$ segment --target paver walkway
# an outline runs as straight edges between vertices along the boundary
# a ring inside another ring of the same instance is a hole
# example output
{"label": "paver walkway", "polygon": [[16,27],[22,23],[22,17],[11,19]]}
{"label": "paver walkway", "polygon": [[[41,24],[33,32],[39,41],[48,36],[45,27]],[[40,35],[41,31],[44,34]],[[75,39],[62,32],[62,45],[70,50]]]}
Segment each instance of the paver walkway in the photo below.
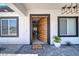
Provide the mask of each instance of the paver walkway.
{"label": "paver walkway", "polygon": [[38,54],[40,56],[79,56],[79,45],[67,46],[62,46],[59,48],[55,48],[54,46],[50,45],[43,45],[43,48],[41,49],[37,49],[33,50],[31,47],[31,45],[27,45],[23,44],[25,45],[15,44],[17,45],[13,44],[8,45],[10,44],[6,45],[8,44],[3,44],[5,45],[0,45],[0,48],[6,48],[4,50],[0,50],[1,55],[3,53],[9,54],[7,53],[12,54]]}

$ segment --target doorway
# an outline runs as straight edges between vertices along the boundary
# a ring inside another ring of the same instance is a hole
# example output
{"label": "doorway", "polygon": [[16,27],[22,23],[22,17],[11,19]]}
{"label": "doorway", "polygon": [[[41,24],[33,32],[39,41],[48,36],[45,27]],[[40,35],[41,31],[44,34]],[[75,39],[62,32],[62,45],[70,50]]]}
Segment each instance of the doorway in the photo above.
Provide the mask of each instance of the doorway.
{"label": "doorway", "polygon": [[30,44],[50,44],[50,14],[30,14]]}

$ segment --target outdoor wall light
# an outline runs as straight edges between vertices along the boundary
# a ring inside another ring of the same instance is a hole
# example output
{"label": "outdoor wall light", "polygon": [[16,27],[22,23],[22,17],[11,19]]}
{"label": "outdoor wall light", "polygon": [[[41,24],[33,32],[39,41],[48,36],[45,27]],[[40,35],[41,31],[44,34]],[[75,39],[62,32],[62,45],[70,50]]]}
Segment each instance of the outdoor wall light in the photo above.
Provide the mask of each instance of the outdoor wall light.
{"label": "outdoor wall light", "polygon": [[78,13],[78,8],[79,8],[77,3],[73,4],[72,3],[69,5],[65,5],[65,6],[61,8],[62,14],[67,14],[72,13],[70,14],[77,13]]}

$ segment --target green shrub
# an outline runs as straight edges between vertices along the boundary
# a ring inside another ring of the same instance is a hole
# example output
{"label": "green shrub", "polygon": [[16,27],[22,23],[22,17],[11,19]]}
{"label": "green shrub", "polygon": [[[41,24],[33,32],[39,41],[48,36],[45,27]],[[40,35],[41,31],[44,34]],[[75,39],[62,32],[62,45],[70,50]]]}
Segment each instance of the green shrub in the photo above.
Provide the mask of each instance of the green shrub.
{"label": "green shrub", "polygon": [[59,36],[55,36],[53,37],[54,41],[54,42],[59,43],[60,43],[61,40]]}

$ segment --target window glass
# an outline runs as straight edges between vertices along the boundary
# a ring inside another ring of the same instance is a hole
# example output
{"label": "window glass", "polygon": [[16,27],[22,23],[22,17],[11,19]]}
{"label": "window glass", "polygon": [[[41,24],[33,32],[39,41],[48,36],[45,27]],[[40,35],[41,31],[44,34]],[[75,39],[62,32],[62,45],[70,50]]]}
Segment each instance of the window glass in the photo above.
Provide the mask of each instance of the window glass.
{"label": "window glass", "polygon": [[76,18],[59,18],[59,35],[62,36],[68,36],[71,35],[69,36],[76,35],[77,35],[76,30]]}
{"label": "window glass", "polygon": [[5,35],[8,34],[8,20],[2,20],[2,31],[1,29],[2,33],[3,34]]}
{"label": "window glass", "polygon": [[0,21],[0,36],[1,34],[1,19]]}
{"label": "window glass", "polygon": [[9,20],[9,34],[16,35],[17,31],[16,30],[16,20]]}
{"label": "window glass", "polygon": [[61,18],[60,21],[60,35],[66,35],[67,33],[67,20],[65,18]]}
{"label": "window glass", "polygon": [[14,18],[9,17],[11,18],[7,17],[9,18],[3,17],[5,18],[0,18],[0,36],[18,36],[18,31],[17,33],[18,29],[18,23],[17,25],[18,21],[17,23],[17,18],[12,17]]}
{"label": "window glass", "polygon": [[76,35],[76,22],[75,18],[67,18],[67,35]]}

